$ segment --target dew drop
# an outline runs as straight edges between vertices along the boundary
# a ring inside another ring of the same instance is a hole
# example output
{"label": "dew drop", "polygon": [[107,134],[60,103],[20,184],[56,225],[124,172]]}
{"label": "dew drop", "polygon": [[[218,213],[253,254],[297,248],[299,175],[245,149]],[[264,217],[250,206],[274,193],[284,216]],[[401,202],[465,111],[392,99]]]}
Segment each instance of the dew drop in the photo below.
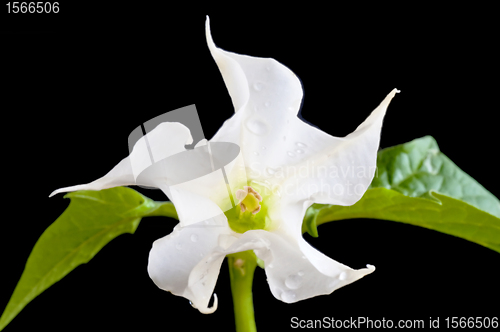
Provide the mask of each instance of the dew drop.
{"label": "dew drop", "polygon": [[300,271],[297,273],[299,277],[300,275],[301,277],[304,276],[305,273],[303,271]]}
{"label": "dew drop", "polygon": [[246,126],[248,130],[257,135],[263,135],[267,133],[268,129],[266,123],[260,120],[255,119],[251,119],[251,120],[246,121]]}
{"label": "dew drop", "polygon": [[302,154],[303,152],[303,150],[299,149],[298,149],[294,151],[298,154]]}
{"label": "dew drop", "polygon": [[254,90],[259,91],[262,89],[262,84],[260,83],[254,83],[253,86]]}
{"label": "dew drop", "polygon": [[256,156],[260,155],[259,154],[259,152],[255,151],[254,154]]}
{"label": "dew drop", "polygon": [[270,102],[267,101],[263,104],[267,107],[271,106],[270,105]]}
{"label": "dew drop", "polygon": [[302,282],[301,277],[298,275],[289,275],[285,280],[285,285],[290,289],[297,289],[301,286]]}
{"label": "dew drop", "polygon": [[295,157],[295,154],[293,152],[289,151],[287,152],[288,156],[293,157]]}
{"label": "dew drop", "polygon": [[274,287],[274,291],[275,295],[277,298],[281,298],[283,292],[282,289],[278,288],[279,287]]}
{"label": "dew drop", "polygon": [[262,146],[262,150],[266,150],[266,147],[264,146]]}
{"label": "dew drop", "polygon": [[338,278],[340,279],[338,280],[344,280],[348,277],[347,276],[346,272],[342,272],[342,274],[341,272]]}
{"label": "dew drop", "polygon": [[268,267],[269,268],[273,268],[273,264],[272,263],[268,264],[267,268]]}
{"label": "dew drop", "polygon": [[294,301],[296,297],[296,294],[294,292],[290,291],[286,291],[281,294],[281,299],[285,302],[289,303]]}
{"label": "dew drop", "polygon": [[270,167],[267,167],[266,170],[269,175],[274,175],[276,172],[277,171]]}
{"label": "dew drop", "polygon": [[192,242],[197,242],[198,240],[198,235],[196,234],[192,234],[190,237],[190,238]]}
{"label": "dew drop", "polygon": [[306,144],[299,142],[297,142],[296,145],[303,148],[307,146]]}

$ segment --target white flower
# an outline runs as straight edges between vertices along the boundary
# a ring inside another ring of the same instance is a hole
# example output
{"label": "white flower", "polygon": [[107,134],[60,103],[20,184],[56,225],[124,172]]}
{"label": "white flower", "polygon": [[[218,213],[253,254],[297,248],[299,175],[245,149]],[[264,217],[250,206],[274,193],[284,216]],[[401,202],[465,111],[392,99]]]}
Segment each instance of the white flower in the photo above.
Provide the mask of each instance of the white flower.
{"label": "white flower", "polygon": [[[313,203],[352,205],[362,197],[374,175],[382,121],[389,103],[398,91],[394,89],[355,131],[343,138],[334,137],[304,122],[297,117],[303,95],[300,81],[288,68],[271,58],[259,58],[227,52],[216,47],[211,36],[207,16],[206,31],[208,46],[220,70],[233,102],[235,114],[227,120],[206,147],[233,143],[241,147],[230,158],[233,162],[225,168],[228,177],[221,187],[220,173],[214,172],[196,180],[183,183],[172,181],[169,172],[152,166],[139,175],[134,174],[131,160],[139,160],[144,152],[136,145],[133,151],[107,174],[92,183],[59,189],[51,193],[80,190],[98,190],[119,186],[140,184],[162,189],[176,206],[180,221],[172,233],[154,242],[149,258],[148,272],[158,287],[189,299],[201,313],[212,313],[218,306],[208,307],[223,260],[227,254],[251,250],[265,263],[265,271],[272,294],[278,299],[290,303],[331,292],[374,271],[373,265],[356,271],[327,257],[307,243],[302,237],[301,226],[306,209]],[[192,142],[189,130],[179,123],[163,123],[146,135],[150,145],[161,160],[185,151],[184,145]],[[227,184],[237,201],[231,202],[223,195]],[[229,163],[221,160],[223,166]]]}

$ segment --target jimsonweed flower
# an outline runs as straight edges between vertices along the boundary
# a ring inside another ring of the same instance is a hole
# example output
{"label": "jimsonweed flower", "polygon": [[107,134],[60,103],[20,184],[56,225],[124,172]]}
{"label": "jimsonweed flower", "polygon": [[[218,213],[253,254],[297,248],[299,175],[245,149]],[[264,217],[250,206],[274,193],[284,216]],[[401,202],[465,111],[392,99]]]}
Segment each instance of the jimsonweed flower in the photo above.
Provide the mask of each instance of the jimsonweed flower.
{"label": "jimsonweed flower", "polygon": [[[314,202],[347,206],[356,203],[363,195],[374,177],[382,122],[389,103],[398,90],[394,89],[355,131],[343,138],[334,137],[303,121],[297,116],[303,96],[301,83],[293,72],[272,58],[260,58],[232,53],[216,47],[212,39],[207,17],[206,32],[208,47],[219,68],[234,105],[235,114],[225,122],[212,139],[201,141],[190,151],[184,146],[193,142],[189,129],[181,123],[169,122],[161,123],[136,143],[131,153],[103,177],[88,184],[58,189],[51,194],[79,190],[99,190],[117,186],[138,185],[160,188],[175,205],[179,218],[179,223],[170,234],[154,242],[149,256],[148,273],[158,287],[188,299],[201,313],[211,313],[218,307],[216,298],[212,307],[208,306],[225,255],[251,250],[263,261],[271,292],[279,300],[289,303],[332,292],[374,271],[373,265],[356,270],[333,260],[315,249],[303,239],[301,228],[305,212]],[[141,164],[150,157],[154,156],[154,164]]]}

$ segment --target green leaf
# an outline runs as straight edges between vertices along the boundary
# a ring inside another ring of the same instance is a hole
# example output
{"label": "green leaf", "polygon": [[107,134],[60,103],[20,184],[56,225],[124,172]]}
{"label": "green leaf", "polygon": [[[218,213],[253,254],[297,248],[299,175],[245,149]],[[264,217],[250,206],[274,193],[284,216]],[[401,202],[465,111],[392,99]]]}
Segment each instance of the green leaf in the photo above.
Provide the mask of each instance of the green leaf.
{"label": "green leaf", "polygon": [[69,206],[56,221],[47,228],[35,245],[28,259],[23,273],[5,310],[0,319],[0,331],[4,328],[29,302],[53,284],[65,276],[79,265],[89,261],[110,241],[123,233],[134,233],[137,228],[142,217],[163,215],[178,218],[175,209],[170,202],[156,202],[129,188],[123,187],[119,187],[100,191],[81,191],[70,193],[64,196],[71,199]]}
{"label": "green leaf", "polygon": [[377,162],[378,174],[365,194],[355,205],[346,207],[320,204],[314,204],[307,210],[302,229],[314,237],[318,237],[317,226],[328,221],[356,218],[371,218],[402,222],[435,230],[463,238],[500,252],[500,201],[471,177],[461,170],[440,151],[433,137],[427,136],[407,143],[380,150]]}
{"label": "green leaf", "polygon": [[371,183],[370,188],[381,187],[394,190],[410,197],[420,197],[435,199],[431,194],[432,191],[463,201],[495,216],[500,218],[500,203],[498,199],[471,177],[463,171],[440,151],[434,138],[427,136],[410,142],[382,150],[378,153],[377,168],[378,174]]}

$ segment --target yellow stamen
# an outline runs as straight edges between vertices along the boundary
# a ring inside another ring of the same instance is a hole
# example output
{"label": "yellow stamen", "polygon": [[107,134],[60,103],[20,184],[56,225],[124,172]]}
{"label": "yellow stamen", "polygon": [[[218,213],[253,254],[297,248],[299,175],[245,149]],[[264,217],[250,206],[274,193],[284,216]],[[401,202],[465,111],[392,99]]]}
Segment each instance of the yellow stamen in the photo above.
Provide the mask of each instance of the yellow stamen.
{"label": "yellow stamen", "polygon": [[244,186],[244,190],[240,189],[235,193],[236,198],[240,201],[239,204],[242,212],[248,211],[255,215],[257,213],[260,211],[261,207],[259,203],[262,199],[261,195],[250,186]]}

